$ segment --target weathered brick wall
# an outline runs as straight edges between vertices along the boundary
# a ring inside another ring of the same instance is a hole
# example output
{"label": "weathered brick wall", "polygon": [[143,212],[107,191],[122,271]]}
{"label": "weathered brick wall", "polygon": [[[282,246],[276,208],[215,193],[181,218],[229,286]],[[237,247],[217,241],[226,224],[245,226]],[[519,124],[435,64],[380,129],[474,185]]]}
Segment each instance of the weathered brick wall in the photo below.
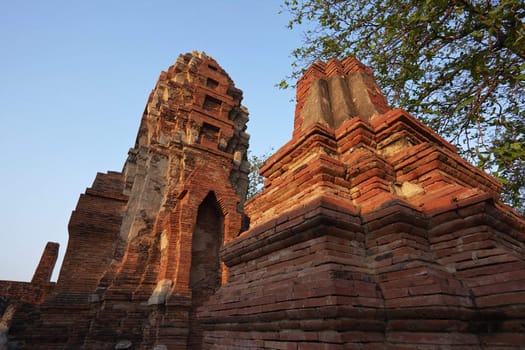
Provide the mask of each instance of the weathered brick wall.
{"label": "weathered brick wall", "polygon": [[[71,217],[69,225],[69,241],[60,273],[56,285],[46,298],[38,303],[36,308],[27,308],[18,312],[15,316],[10,334],[12,338],[24,344],[25,348],[36,349],[57,349],[65,346],[72,348],[81,344],[89,326],[89,319],[92,315],[92,302],[97,300],[97,289],[100,279],[110,267],[118,239],[118,234],[122,217],[122,211],[127,199],[123,194],[123,176],[119,173],[111,172],[107,174],[98,174],[93,184],[80,198],[76,208]],[[39,275],[41,263],[34,276]]]}
{"label": "weathered brick wall", "polygon": [[55,283],[50,281],[56,261],[58,257],[59,243],[48,242],[45,247],[38,265],[33,275],[31,282],[5,281],[0,281],[0,297],[7,303],[21,304],[24,303],[34,304],[43,302],[51,290],[53,290]]}
{"label": "weathered brick wall", "polygon": [[56,261],[58,257],[58,251],[59,247],[58,243],[48,242],[41,257],[40,261],[30,282],[0,281],[0,349],[19,348],[19,342],[11,340],[16,337],[16,330],[24,327],[24,323],[33,318],[33,315],[38,312],[39,305],[45,301],[55,287],[55,283],[50,281]]}
{"label": "weathered brick wall", "polygon": [[60,273],[57,282],[55,301],[60,302],[79,302],[86,303],[89,295],[94,293],[100,279],[110,266],[117,241],[121,223],[123,210],[127,200],[127,196],[123,195],[123,174],[115,172],[110,172],[106,174],[98,173],[92,187],[87,189],[85,194],[81,195],[76,208],[72,214],[68,226],[69,236],[68,245]]}
{"label": "weathered brick wall", "polygon": [[[244,204],[247,185],[247,110],[241,105],[242,95],[219,64],[203,53],[181,55],[174,66],[162,73],[148,100],[137,137],[121,173],[98,174],[91,188],[81,197],[69,223],[70,240],[57,284],[49,283],[54,246],[47,247],[32,283],[0,282],[0,296],[26,296],[10,322],[9,346],[33,349],[310,349],[521,349],[525,343],[525,220],[499,201],[500,183],[459,157],[455,148],[403,110],[390,110],[369,69],[353,58],[315,63],[298,83],[295,127],[292,139],[269,159],[261,171],[266,178],[264,191]],[[246,212],[250,217],[251,227],[245,232]]]}
{"label": "weathered brick wall", "polygon": [[28,282],[6,281],[0,281],[0,296],[10,301],[24,303],[39,303],[43,301],[56,285],[54,282],[50,282],[34,284]]}

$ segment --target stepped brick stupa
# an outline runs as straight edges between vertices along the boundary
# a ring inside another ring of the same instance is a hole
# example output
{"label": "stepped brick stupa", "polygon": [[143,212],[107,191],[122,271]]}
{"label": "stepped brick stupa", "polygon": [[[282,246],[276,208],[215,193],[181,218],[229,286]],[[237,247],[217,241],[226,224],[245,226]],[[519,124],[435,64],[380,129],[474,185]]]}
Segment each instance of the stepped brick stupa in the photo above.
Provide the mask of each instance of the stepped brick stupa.
{"label": "stepped brick stupa", "polygon": [[245,203],[248,181],[248,110],[241,105],[242,93],[216,61],[203,53],[182,54],[173,66],[162,73],[146,105],[136,141],[121,172],[100,173],[79,200],[69,222],[69,242],[57,282],[50,281],[59,245],[49,242],[31,282],[0,281],[0,350],[13,349],[145,349],[258,349],[308,350],[325,349],[525,349],[525,219],[499,200],[500,183],[459,157],[454,147],[402,109],[391,109],[377,86],[371,70],[353,58],[312,64],[297,84],[297,101],[293,137],[266,162],[260,173],[266,178],[264,190]]}

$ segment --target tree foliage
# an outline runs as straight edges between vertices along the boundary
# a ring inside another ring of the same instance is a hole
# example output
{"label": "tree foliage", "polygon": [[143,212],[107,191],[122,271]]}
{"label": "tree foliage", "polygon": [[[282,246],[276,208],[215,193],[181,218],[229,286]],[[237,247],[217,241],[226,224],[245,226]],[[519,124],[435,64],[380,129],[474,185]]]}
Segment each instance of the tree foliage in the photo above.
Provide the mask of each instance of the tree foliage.
{"label": "tree foliage", "polygon": [[[295,59],[293,72],[289,79],[297,79],[304,68],[319,59],[341,58],[352,55],[372,67],[391,104],[405,108],[457,146],[468,160],[496,176],[504,185],[503,199],[521,211],[525,210],[525,36],[525,3],[520,0],[305,0],[285,0],[281,10],[291,14],[289,29],[304,29],[303,45],[292,52]],[[280,86],[287,87],[287,81],[282,81]]]}
{"label": "tree foliage", "polygon": [[248,183],[247,199],[251,198],[261,191],[264,187],[264,177],[260,175],[259,171],[264,164],[267,159],[271,156],[271,151],[266,152],[261,155],[256,155],[249,152],[248,159],[250,166],[248,177],[249,182]]}

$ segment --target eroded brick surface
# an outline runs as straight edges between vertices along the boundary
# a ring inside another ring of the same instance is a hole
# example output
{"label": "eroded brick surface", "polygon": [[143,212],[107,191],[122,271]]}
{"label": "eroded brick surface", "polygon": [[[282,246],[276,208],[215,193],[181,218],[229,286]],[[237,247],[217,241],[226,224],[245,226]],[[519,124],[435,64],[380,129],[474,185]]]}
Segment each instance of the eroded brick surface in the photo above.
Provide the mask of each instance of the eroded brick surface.
{"label": "eroded brick surface", "polygon": [[261,172],[266,178],[264,191],[244,204],[247,185],[247,111],[240,103],[243,95],[216,61],[202,53],[181,55],[174,66],[162,74],[146,105],[136,141],[121,172],[98,174],[91,188],[81,196],[69,224],[70,239],[57,285],[49,282],[53,252],[47,249],[31,283],[1,281],[0,308],[10,346],[31,349],[355,349],[521,349],[525,343],[525,220],[499,201],[500,183],[460,158],[455,148],[402,109],[391,110],[373,78],[372,71],[353,58],[315,63],[297,84],[297,103],[293,138],[267,161]]}

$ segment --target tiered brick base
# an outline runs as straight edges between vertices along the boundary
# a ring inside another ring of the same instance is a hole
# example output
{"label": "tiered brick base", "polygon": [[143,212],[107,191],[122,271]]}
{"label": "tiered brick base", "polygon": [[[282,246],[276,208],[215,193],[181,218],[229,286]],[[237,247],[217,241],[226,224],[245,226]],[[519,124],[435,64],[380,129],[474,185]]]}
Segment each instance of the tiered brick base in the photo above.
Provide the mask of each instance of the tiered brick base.
{"label": "tiered brick base", "polygon": [[[230,270],[230,280],[200,310],[198,314],[205,326],[205,347],[211,349],[497,349],[520,349],[525,343],[525,221],[498,201],[499,183],[459,157],[452,146],[402,110],[387,110],[369,71],[350,59],[341,63],[335,60],[314,65],[298,85],[298,105],[293,139],[267,161],[261,173],[267,177],[264,191],[245,206],[253,227],[225,246],[222,257]],[[355,84],[367,87],[368,93],[352,93]],[[317,80],[316,88],[304,88]],[[355,117],[344,118],[351,111]]]}

